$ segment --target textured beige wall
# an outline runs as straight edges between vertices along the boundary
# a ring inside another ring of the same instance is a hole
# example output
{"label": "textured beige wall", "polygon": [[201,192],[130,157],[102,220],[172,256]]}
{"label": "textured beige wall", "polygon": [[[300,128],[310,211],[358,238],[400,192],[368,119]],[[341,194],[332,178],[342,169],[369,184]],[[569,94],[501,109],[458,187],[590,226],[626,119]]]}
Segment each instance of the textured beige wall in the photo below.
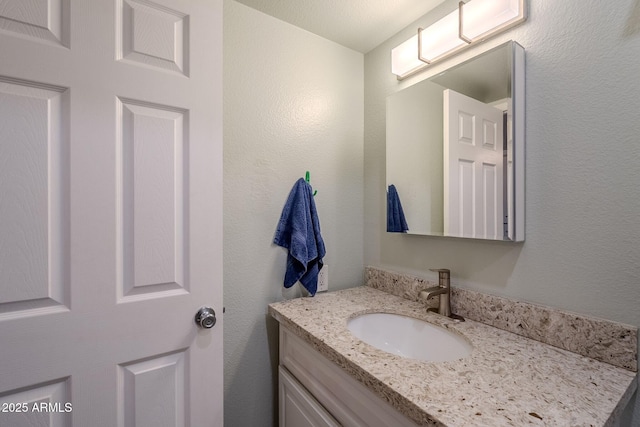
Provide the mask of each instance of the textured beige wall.
{"label": "textured beige wall", "polygon": [[[463,287],[640,326],[640,49],[640,1],[624,0],[613,3],[594,0],[543,1],[531,0],[529,20],[522,25],[428,71],[400,83],[390,72],[390,50],[413,34],[417,25],[406,29],[365,56],[365,263],[434,278],[428,267],[451,268],[453,282]],[[385,99],[389,94],[441,71],[447,66],[512,38],[524,46],[526,55],[526,243],[514,244],[391,234],[385,233]],[[433,14],[453,10],[456,2],[448,1]],[[637,413],[634,425],[640,425]]]}
{"label": "textured beige wall", "polygon": [[316,201],[327,252],[325,261],[329,266],[330,288],[334,290],[361,284],[363,275],[363,55],[232,1],[226,0],[224,4],[224,302],[226,307],[225,322],[225,426],[268,426],[273,421],[276,379],[273,375],[277,360],[277,331],[274,321],[266,316],[268,304],[282,299],[282,285],[287,252],[272,244],[277,223],[289,192],[295,181],[310,170],[312,186],[318,191]]}

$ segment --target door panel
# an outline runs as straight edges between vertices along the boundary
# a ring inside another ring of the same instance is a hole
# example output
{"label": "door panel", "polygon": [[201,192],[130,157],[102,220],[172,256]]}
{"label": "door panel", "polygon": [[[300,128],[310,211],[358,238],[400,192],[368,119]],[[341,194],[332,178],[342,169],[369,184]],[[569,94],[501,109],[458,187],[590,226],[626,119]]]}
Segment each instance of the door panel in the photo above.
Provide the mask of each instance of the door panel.
{"label": "door panel", "polygon": [[41,85],[30,82],[0,77],[0,116],[3,120],[2,141],[0,145],[0,219],[0,258],[3,286],[0,296],[0,319],[18,311],[23,317],[35,308],[50,307],[65,310],[68,305],[68,269],[69,255],[66,246],[69,227],[66,218],[68,211],[67,171],[68,163],[68,142],[60,133],[68,103],[68,97],[64,88]]}
{"label": "door panel", "polygon": [[69,405],[60,402],[70,402],[70,382],[67,378],[43,384],[33,385],[27,389],[5,395],[0,398],[0,408],[3,408],[2,419],[2,426],[11,427],[16,426],[69,426],[71,417],[68,410],[73,408]]}
{"label": "door panel", "polygon": [[141,298],[140,296],[155,297],[165,294],[179,294],[189,290],[188,275],[184,266],[189,265],[188,252],[188,207],[186,203],[189,194],[187,173],[189,169],[188,160],[188,136],[185,126],[188,121],[188,111],[129,100],[117,99],[118,154],[117,161],[120,181],[118,198],[122,208],[121,212],[118,250],[122,271],[121,300]]}
{"label": "door panel", "polygon": [[188,368],[188,355],[186,350],[170,354],[121,365],[119,367],[120,382],[118,391],[120,400],[119,404],[123,409],[118,426],[123,427],[139,427],[143,426],[156,427],[185,426],[185,410],[189,381],[186,375]]}
{"label": "door panel", "polygon": [[58,46],[69,46],[69,0],[4,0],[0,5],[0,29],[15,36],[22,37]]}
{"label": "door panel", "polygon": [[[28,413],[0,412],[0,425],[16,426],[222,426],[222,111],[222,2],[218,0],[95,0],[58,0],[42,1],[0,0],[0,151],[0,402],[27,403]],[[214,329],[197,329],[193,317],[202,305],[211,305],[219,316]],[[34,411],[32,403],[45,403],[46,412]]]}
{"label": "door panel", "polygon": [[117,51],[116,58],[121,61],[144,65],[188,76],[189,54],[189,16],[181,11],[171,9],[163,5],[146,1],[128,0],[117,0]]}

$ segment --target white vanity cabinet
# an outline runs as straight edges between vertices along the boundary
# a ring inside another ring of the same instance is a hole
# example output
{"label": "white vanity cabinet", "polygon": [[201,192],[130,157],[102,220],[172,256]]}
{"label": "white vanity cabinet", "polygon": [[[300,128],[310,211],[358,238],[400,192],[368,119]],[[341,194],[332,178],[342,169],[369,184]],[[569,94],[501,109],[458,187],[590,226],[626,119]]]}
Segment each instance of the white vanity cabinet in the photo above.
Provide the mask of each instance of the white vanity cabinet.
{"label": "white vanity cabinet", "polygon": [[279,427],[330,426],[369,426],[414,427],[418,425],[400,413],[305,342],[280,324],[279,409]]}

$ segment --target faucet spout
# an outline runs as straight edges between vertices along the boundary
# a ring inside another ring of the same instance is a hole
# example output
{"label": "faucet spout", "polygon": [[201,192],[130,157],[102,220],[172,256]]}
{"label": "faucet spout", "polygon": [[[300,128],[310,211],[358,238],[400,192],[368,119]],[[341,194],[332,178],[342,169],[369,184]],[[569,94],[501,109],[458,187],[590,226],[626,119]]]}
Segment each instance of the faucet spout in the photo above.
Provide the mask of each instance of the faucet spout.
{"label": "faucet spout", "polygon": [[425,289],[420,292],[420,297],[426,300],[427,300],[435,296],[440,295],[447,293],[447,289],[443,287],[437,286]]}
{"label": "faucet spout", "polygon": [[[439,296],[439,304],[437,310],[437,312],[441,315],[464,321],[464,320],[461,316],[455,315],[451,312],[450,297],[450,269],[432,269],[430,270],[439,273],[439,286],[429,288],[422,290],[419,294],[420,298],[427,300],[435,296]],[[435,311],[435,309],[428,309],[431,311]]]}

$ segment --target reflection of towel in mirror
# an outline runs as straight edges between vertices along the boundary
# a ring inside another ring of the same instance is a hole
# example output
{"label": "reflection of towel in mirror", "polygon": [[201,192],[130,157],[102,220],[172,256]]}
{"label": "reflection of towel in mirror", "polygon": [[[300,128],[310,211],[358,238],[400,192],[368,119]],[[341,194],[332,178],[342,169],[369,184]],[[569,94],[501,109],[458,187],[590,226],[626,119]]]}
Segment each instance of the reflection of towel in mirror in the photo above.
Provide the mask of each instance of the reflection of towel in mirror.
{"label": "reflection of towel in mirror", "polygon": [[408,229],[402,206],[395,186],[393,184],[388,186],[387,201],[387,232],[401,232],[405,233]]}
{"label": "reflection of towel in mirror", "polygon": [[326,253],[324,243],[320,231],[320,226],[311,186],[301,177],[294,185],[284,206],[275,234],[274,243],[288,250],[287,265],[284,280],[284,288],[290,288],[299,280],[312,296],[316,294],[318,274],[323,265],[322,259]]}

